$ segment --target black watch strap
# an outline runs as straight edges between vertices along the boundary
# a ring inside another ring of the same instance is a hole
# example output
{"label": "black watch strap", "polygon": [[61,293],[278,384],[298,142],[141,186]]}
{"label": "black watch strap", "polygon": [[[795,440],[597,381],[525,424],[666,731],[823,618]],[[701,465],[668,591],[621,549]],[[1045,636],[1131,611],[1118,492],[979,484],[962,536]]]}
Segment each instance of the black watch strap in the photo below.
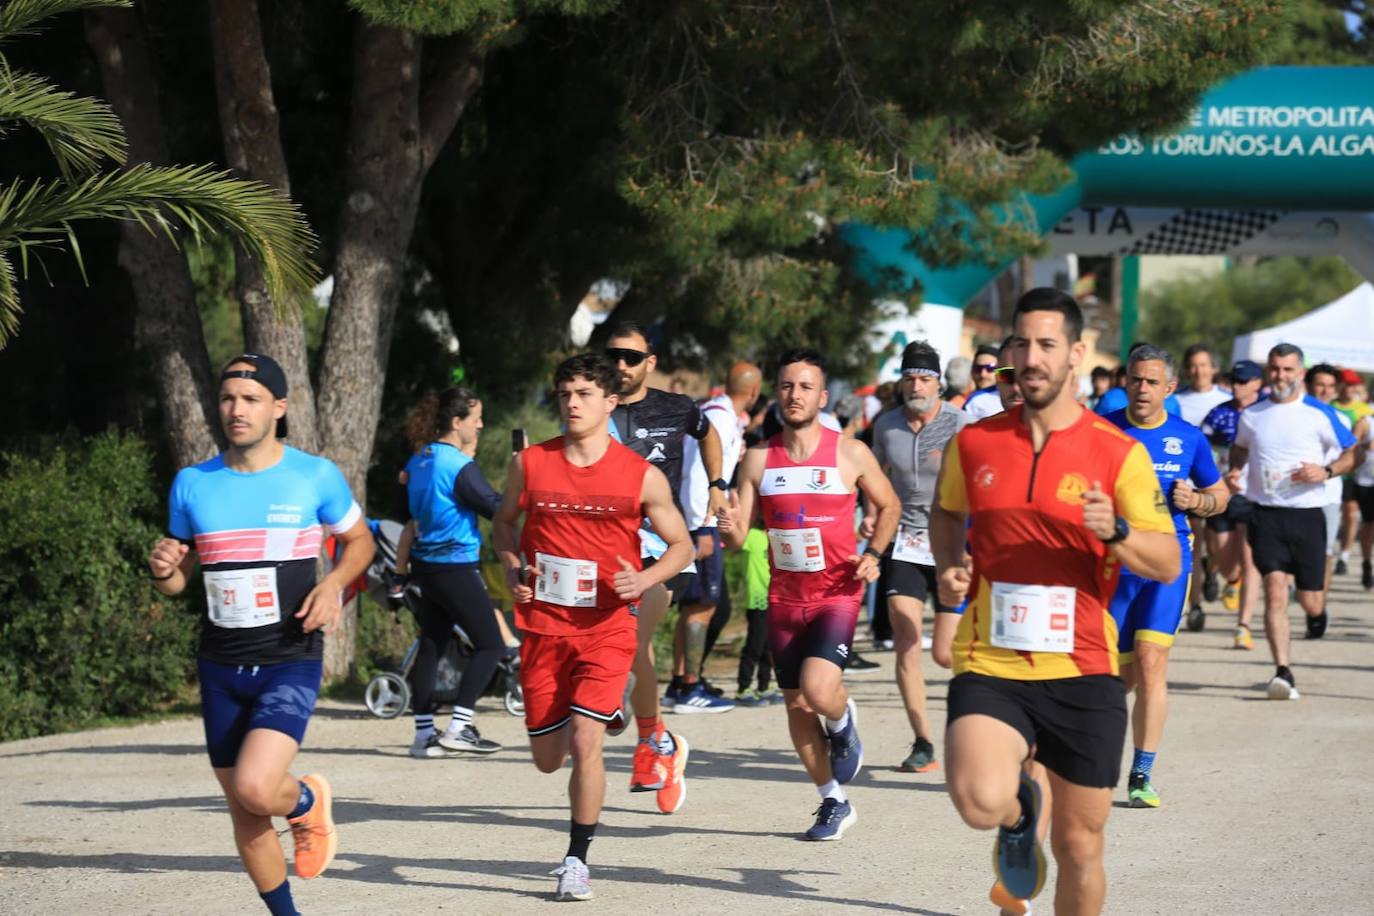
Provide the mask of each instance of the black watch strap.
{"label": "black watch strap", "polygon": [[870,546],[865,548],[863,552],[864,555],[870,556],[877,560],[881,561],[882,557],[882,553]]}
{"label": "black watch strap", "polygon": [[728,491],[728,482],[721,478],[718,478],[709,482],[708,487],[713,487],[722,491]]}
{"label": "black watch strap", "polygon": [[1103,543],[1109,545],[1115,544],[1125,540],[1130,535],[1130,528],[1124,518],[1117,516],[1115,524],[1115,529],[1111,537],[1104,539]]}

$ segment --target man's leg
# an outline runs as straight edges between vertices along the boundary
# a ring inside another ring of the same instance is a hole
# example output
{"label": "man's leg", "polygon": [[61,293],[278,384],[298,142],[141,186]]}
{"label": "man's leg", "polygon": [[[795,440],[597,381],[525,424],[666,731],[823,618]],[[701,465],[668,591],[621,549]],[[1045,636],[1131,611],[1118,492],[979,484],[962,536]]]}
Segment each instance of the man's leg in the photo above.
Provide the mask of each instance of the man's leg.
{"label": "man's leg", "polygon": [[634,714],[638,720],[658,720],[660,712],[657,690],[657,675],[653,655],[653,638],[658,625],[671,602],[671,594],[661,583],[645,591],[640,599],[638,622],[638,648],[633,665],[634,685],[631,694],[631,701]]}
{"label": "man's leg", "polygon": [[1287,572],[1276,571],[1263,574],[1263,581],[1265,597],[1265,614],[1266,636],[1275,665],[1286,668],[1289,664],[1290,626],[1288,612],[1289,594],[1288,590],[1289,578]]}
{"label": "man's leg", "polygon": [[1029,754],[1029,746],[1019,731],[1008,724],[988,715],[972,714],[960,716],[948,725],[945,741],[947,792],[964,822],[978,831],[1013,826],[1021,819],[1022,807],[1018,795],[1022,765]]}
{"label": "man's leg", "polygon": [[922,603],[913,598],[901,595],[892,595],[887,598],[896,652],[896,678],[913,736],[929,738],[925,685],[920,663],[921,649]]}
{"label": "man's leg", "polygon": [[580,715],[573,715],[570,725],[570,751],[573,763],[569,784],[572,820],[578,824],[595,825],[598,821],[604,803],[605,789],[605,771],[603,748],[606,727],[605,723]]}
{"label": "man's leg", "polygon": [[234,767],[216,768],[214,772],[222,787],[229,805],[236,845],[246,870],[260,893],[278,888],[286,879],[285,858],[271,817],[286,817],[294,812],[302,794],[300,781],[288,773],[288,768],[300,745],[290,736],[271,729],[253,729],[247,734]]}
{"label": "man's leg", "polygon": [[1096,914],[1101,913],[1106,893],[1106,877],[1103,859],[1105,827],[1111,807],[1111,789],[1076,785],[1050,771],[1048,775],[1054,798],[1052,813],[1051,845],[1058,867],[1055,904],[1057,914]]}
{"label": "man's leg", "polygon": [[689,688],[698,682],[705,655],[708,628],[715,610],[715,605],[694,603],[683,605],[681,617],[681,629],[683,634],[684,664],[681,674],[685,684]]}

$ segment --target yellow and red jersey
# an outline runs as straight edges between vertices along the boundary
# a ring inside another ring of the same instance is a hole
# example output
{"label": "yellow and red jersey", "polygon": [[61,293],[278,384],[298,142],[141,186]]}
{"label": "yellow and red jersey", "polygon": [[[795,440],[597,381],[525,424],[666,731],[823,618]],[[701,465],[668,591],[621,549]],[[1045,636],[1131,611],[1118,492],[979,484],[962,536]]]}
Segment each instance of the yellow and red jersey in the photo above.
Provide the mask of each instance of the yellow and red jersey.
{"label": "yellow and red jersey", "polygon": [[[1036,680],[1119,673],[1116,625],[1108,609],[1121,571],[1106,545],[1083,525],[1083,494],[1096,484],[1113,498],[1116,511],[1133,529],[1173,534],[1173,524],[1149,456],[1140,442],[1086,409],[1071,427],[1051,432],[1037,456],[1020,407],[965,427],[947,448],[938,498],[945,510],[970,515],[974,582],[953,645],[955,675],[970,672],[1011,679]],[[1076,590],[1073,652],[1027,652],[994,646],[990,643],[991,595],[992,582],[1072,587]]]}

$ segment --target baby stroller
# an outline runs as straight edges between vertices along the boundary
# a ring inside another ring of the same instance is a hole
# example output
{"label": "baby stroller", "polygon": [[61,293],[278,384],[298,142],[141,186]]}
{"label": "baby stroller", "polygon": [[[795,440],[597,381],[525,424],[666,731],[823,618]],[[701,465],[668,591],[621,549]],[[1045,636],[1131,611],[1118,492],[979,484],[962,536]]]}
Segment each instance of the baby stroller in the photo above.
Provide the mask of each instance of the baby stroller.
{"label": "baby stroller", "polygon": [[[404,606],[418,619],[422,608],[420,587],[405,581],[395,574],[395,552],[403,526],[389,519],[369,523],[377,546],[375,558],[367,571],[368,593],[380,604],[397,613]],[[379,718],[390,719],[403,714],[410,707],[411,691],[408,680],[419,646],[418,637],[411,644],[397,670],[382,672],[370,680],[364,692],[364,701],[369,711]],[[459,625],[454,624],[452,638],[442,649],[437,666],[434,699],[436,705],[451,705],[456,699],[459,682],[467,661],[473,654],[472,641]],[[513,716],[524,716],[524,705],[519,676],[519,656],[508,655],[502,659],[484,693],[503,695],[506,711]]]}

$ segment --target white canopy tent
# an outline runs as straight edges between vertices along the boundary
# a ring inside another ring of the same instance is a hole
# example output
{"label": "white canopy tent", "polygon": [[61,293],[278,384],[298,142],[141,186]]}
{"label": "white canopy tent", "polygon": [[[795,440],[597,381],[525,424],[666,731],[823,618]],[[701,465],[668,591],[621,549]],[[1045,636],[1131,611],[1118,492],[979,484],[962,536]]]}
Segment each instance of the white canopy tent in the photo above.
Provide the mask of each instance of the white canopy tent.
{"label": "white canopy tent", "polygon": [[1367,281],[1336,300],[1288,322],[1236,337],[1231,360],[1250,359],[1263,364],[1270,349],[1278,343],[1292,343],[1302,348],[1307,365],[1323,362],[1360,371],[1374,371],[1374,287]]}

